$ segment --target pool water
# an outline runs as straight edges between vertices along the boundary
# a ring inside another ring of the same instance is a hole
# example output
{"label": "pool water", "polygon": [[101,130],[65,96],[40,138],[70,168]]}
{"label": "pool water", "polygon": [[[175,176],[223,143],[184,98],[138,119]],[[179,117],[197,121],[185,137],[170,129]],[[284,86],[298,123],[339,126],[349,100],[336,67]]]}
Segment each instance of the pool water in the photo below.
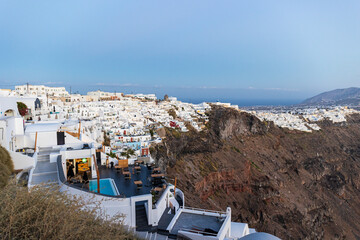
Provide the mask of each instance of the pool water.
{"label": "pool water", "polygon": [[[114,196],[119,195],[118,189],[117,188],[113,179],[109,178],[105,178],[107,179],[100,179],[100,193],[102,194]],[[89,183],[89,190],[93,192],[97,192],[97,180],[90,180]]]}

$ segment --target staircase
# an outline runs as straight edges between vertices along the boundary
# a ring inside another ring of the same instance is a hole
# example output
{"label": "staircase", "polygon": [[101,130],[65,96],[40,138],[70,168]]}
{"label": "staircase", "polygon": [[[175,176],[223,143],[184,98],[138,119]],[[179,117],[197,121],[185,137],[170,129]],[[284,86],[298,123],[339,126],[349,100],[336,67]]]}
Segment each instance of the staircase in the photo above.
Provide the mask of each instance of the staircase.
{"label": "staircase", "polygon": [[58,178],[57,163],[50,163],[50,154],[47,150],[38,153],[36,165],[31,177],[30,186],[34,186],[40,184],[58,183]]}
{"label": "staircase", "polygon": [[143,204],[139,205],[136,205],[136,231],[149,231],[151,228],[152,227],[148,225],[147,214],[146,215],[145,205]]}

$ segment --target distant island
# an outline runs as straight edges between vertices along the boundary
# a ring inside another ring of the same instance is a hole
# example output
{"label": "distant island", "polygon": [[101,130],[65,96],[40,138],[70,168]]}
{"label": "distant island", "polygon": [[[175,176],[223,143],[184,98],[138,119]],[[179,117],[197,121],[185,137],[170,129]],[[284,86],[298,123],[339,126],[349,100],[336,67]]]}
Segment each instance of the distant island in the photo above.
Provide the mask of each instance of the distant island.
{"label": "distant island", "polygon": [[352,87],[351,88],[339,89],[334,90],[322,93],[315,96],[307,99],[300,104],[302,105],[340,105],[359,106],[360,104],[360,88]]}

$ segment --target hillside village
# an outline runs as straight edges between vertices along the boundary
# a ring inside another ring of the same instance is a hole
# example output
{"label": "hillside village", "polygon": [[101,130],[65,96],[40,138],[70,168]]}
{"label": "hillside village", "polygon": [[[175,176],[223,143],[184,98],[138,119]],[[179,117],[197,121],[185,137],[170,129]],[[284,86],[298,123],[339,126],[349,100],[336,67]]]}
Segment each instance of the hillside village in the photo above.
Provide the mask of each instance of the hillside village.
{"label": "hillside village", "polygon": [[[211,108],[211,104],[233,108],[241,111],[237,105],[219,102],[195,104],[178,101],[176,97],[167,97],[163,100],[159,100],[154,94],[129,94],[104,92],[100,90],[86,93],[88,95],[70,94],[62,87],[47,87],[43,85],[24,85],[16,86],[14,90],[0,90],[0,97],[17,97],[19,102],[24,102],[28,107],[28,113],[26,117],[34,122],[41,121],[63,120],[67,121],[73,119],[86,121],[82,133],[101,143],[103,137],[102,132],[108,132],[114,140],[120,140],[119,136],[123,136],[124,141],[131,141],[131,137],[149,134],[149,127],[170,127],[175,128],[182,132],[187,132],[189,126],[198,131],[202,130],[208,120],[206,114]],[[277,126],[290,129],[309,132],[320,129],[316,122],[327,119],[335,123],[345,122],[348,115],[359,111],[341,106],[334,107],[319,108],[313,107],[292,108],[280,111],[269,110],[247,111],[262,120],[273,121]]]}
{"label": "hillside village", "polygon": [[310,132],[320,130],[320,127],[315,123],[323,120],[328,120],[334,123],[346,122],[346,116],[354,113],[358,113],[359,111],[346,107],[340,106],[335,107],[328,107],[323,109],[319,108],[297,108],[284,111],[250,111],[248,112],[256,116],[261,120],[269,121],[273,121],[275,125],[283,128],[287,128],[291,130],[297,130],[306,132]]}
{"label": "hillside village", "polygon": [[[185,197],[183,192],[176,187],[176,180],[167,180],[164,170],[156,166],[156,161],[151,156],[151,145],[162,142],[165,135],[165,128],[173,128],[180,132],[201,131],[205,128],[208,121],[208,112],[213,104],[236,109],[244,112],[238,106],[227,103],[206,103],[196,104],[181,102],[175,97],[166,96],[160,100],[153,94],[127,94],[98,91],[88,92],[87,95],[71,94],[63,87],[49,87],[41,85],[15,86],[15,90],[0,90],[0,125],[1,135],[0,144],[9,151],[20,178],[27,178],[29,188],[41,184],[55,183],[60,185],[62,191],[87,198],[94,197],[102,202],[102,207],[109,216],[120,213],[125,215],[125,224],[136,231],[144,239],[165,239],[181,237],[192,239],[239,239],[256,231],[244,223],[231,222],[231,209],[222,212],[185,207]],[[334,107],[329,109],[306,108],[283,112],[261,111],[247,111],[263,121],[273,121],[277,126],[307,132],[321,130],[315,122],[327,119],[333,122],[345,122],[347,115],[356,111],[345,107]],[[27,108],[19,111],[19,103],[25,104]],[[269,239],[278,239],[269,235]]]}

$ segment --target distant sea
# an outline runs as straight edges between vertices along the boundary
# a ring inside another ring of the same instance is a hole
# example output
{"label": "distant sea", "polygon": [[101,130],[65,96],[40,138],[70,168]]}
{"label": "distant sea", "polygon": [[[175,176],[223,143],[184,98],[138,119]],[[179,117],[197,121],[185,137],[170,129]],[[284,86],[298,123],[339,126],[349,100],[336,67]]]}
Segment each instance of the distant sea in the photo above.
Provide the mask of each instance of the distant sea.
{"label": "distant sea", "polygon": [[204,102],[217,102],[217,101],[225,103],[230,103],[233,105],[237,105],[240,107],[262,106],[288,106],[297,104],[302,103],[303,99],[255,99],[204,99],[182,98],[178,98],[178,100],[195,104],[198,104]]}

